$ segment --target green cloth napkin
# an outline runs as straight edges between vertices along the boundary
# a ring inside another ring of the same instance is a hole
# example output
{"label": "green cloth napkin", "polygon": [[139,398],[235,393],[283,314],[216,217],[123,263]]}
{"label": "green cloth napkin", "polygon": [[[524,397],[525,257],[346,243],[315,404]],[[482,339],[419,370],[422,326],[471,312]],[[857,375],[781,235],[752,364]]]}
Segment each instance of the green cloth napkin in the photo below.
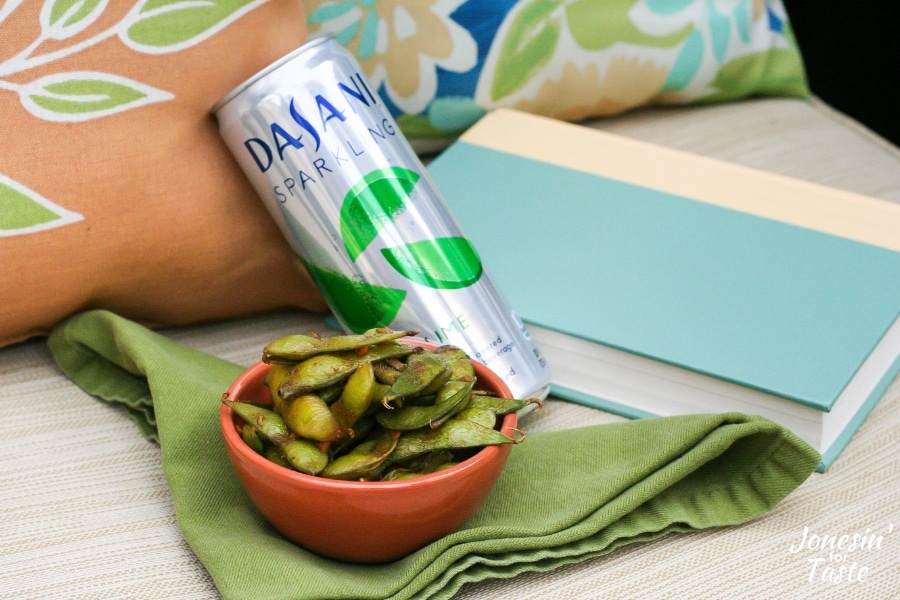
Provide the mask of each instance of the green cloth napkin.
{"label": "green cloth napkin", "polygon": [[140,325],[104,311],[91,311],[72,318],[53,331],[48,344],[60,368],[88,393],[125,406],[147,436],[160,442],[164,470],[183,534],[225,598],[243,599],[416,598],[450,598],[464,583],[511,576],[528,571],[544,571],[606,553],[630,543],[657,539],[667,534],[742,523],[768,511],[807,478],[819,465],[820,455],[788,431],[766,419],[734,413],[648,419],[547,433],[533,433],[513,448],[505,470],[485,504],[464,528],[399,561],[380,565],[355,565],[323,558],[286,541],[264,521],[245,494],[228,461],[218,423],[220,398],[242,367],[179,344]]}

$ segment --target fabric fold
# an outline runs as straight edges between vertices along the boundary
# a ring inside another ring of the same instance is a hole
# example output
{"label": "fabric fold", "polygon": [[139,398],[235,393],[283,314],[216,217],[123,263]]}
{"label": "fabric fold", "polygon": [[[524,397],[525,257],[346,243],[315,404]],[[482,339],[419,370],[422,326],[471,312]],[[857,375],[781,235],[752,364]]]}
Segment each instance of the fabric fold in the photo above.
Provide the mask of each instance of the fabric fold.
{"label": "fabric fold", "polygon": [[232,472],[217,423],[221,395],[242,370],[240,366],[179,344],[158,333],[106,311],[89,311],[65,321],[47,341],[60,369],[87,393],[125,406],[145,436],[160,442],[164,470],[183,535],[225,598],[335,598],[449,598],[466,583],[550,569],[605,554],[630,543],[650,541],[672,533],[735,525],[763,515],[805,480],[819,465],[819,454],[785,428],[760,417],[733,413],[657,418],[528,435],[525,441],[513,448],[506,467],[487,501],[463,528],[396,562],[380,565],[356,565],[322,558],[285,540],[260,516]]}

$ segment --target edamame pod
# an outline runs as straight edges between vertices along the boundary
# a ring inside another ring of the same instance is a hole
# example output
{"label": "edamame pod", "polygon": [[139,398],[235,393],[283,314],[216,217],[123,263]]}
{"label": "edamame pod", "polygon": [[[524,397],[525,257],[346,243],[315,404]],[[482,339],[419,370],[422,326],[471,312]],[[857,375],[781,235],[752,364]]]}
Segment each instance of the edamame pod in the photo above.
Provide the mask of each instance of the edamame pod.
{"label": "edamame pod", "polygon": [[311,442],[306,440],[293,439],[282,417],[272,411],[247,403],[222,400],[239,416],[256,429],[263,438],[280,449],[288,463],[296,470],[309,474],[315,475],[322,471],[328,463],[328,455]]}
{"label": "edamame pod", "polygon": [[291,365],[275,364],[270,366],[266,379],[267,384],[275,411],[280,412],[283,403],[283,399],[278,391],[279,386],[290,373],[291,369]]}
{"label": "edamame pod", "polygon": [[476,407],[469,406],[457,414],[455,418],[476,423],[485,427],[493,428],[496,424],[497,414],[491,410],[486,408]]}
{"label": "edamame pod", "polygon": [[441,372],[436,375],[432,381],[421,390],[416,396],[428,396],[437,394],[444,385],[452,379],[452,372],[446,365]]}
{"label": "edamame pod", "polygon": [[401,462],[434,450],[455,450],[502,444],[517,443],[517,441],[493,429],[468,421],[456,419],[450,419],[439,428],[435,429],[427,428],[404,432],[400,437],[396,447],[387,461],[390,464]]}
{"label": "edamame pod", "polygon": [[378,413],[377,418],[379,424],[386,428],[403,431],[407,431],[429,426],[436,422],[441,421],[448,415],[457,410],[469,399],[474,382],[467,382],[449,381],[440,390],[433,405],[421,406],[408,406]]}
{"label": "edamame pod", "polygon": [[[465,385],[466,393],[465,398],[455,404],[446,412],[442,415],[436,417],[429,423],[429,427],[434,428],[439,427],[448,420],[455,417],[460,412],[468,407],[471,400],[473,388],[476,380],[465,380],[461,381],[448,382],[458,385],[461,384]],[[490,426],[493,427],[492,423]]]}
{"label": "edamame pod", "polygon": [[450,371],[450,379],[458,381],[474,381],[476,378],[474,367],[468,355],[460,348],[448,345],[444,345],[434,349],[432,353],[437,356],[443,361]]}
{"label": "edamame pod", "polygon": [[266,444],[264,454],[267,459],[279,465],[289,469],[293,469],[292,465],[287,460],[282,450],[277,446],[273,444]]}
{"label": "edamame pod", "polygon": [[469,360],[469,358],[465,351],[459,347],[447,344],[439,346],[430,351],[432,354],[440,356],[446,362],[462,359]]}
{"label": "edamame pod", "polygon": [[413,468],[418,472],[423,474],[426,473],[434,472],[440,469],[442,465],[452,462],[453,454],[448,450],[437,450],[428,453],[415,460]]}
{"label": "edamame pod", "polygon": [[242,427],[242,438],[244,442],[259,454],[264,455],[265,451],[264,442],[254,427],[248,423],[245,423]]}
{"label": "edamame pod", "polygon": [[393,480],[405,479],[439,471],[457,464],[453,459],[452,453],[446,450],[441,450],[430,452],[417,458],[402,466],[395,466],[382,475],[380,479],[388,481]]}
{"label": "edamame pod", "polygon": [[468,408],[482,408],[490,410],[496,415],[505,415],[514,412],[518,412],[530,404],[536,404],[539,411],[543,406],[543,402],[539,398],[521,399],[513,399],[477,394],[473,394]]}
{"label": "edamame pod", "polygon": [[358,363],[353,359],[348,357],[328,354],[322,354],[310,358],[299,363],[292,368],[288,376],[284,378],[278,388],[279,395],[286,400],[341,382],[352,373]]}
{"label": "edamame pod", "polygon": [[346,454],[331,461],[321,473],[322,477],[345,480],[361,480],[370,478],[392,453],[398,442],[399,432],[386,430],[380,430],[372,438],[362,443]]}
{"label": "edamame pod", "polygon": [[337,401],[343,391],[343,386],[339,381],[339,383],[316,390],[316,394],[320,396],[326,404],[330,405]]}
{"label": "edamame pod", "polygon": [[[389,386],[397,380],[402,372],[402,369],[395,365],[395,361],[382,360],[373,363],[375,377],[379,382]],[[405,364],[401,363],[404,368],[405,368]]]}
{"label": "edamame pod", "polygon": [[318,354],[361,350],[369,346],[395,340],[405,336],[416,336],[419,332],[414,330],[394,331],[387,328],[375,328],[360,334],[341,335],[323,338],[303,335],[291,335],[285,336],[268,344],[264,347],[262,360],[267,363],[288,362],[298,362]]}
{"label": "edamame pod", "polygon": [[391,470],[382,476],[380,480],[383,481],[395,481],[414,478],[422,475],[414,470],[396,468]]}
{"label": "edamame pod", "polygon": [[333,442],[342,436],[341,426],[329,407],[317,394],[306,394],[284,401],[282,416],[288,428],[300,437],[322,442]]}
{"label": "edamame pod", "polygon": [[371,404],[376,390],[376,384],[372,362],[367,362],[357,367],[354,373],[350,375],[339,398],[331,407],[331,411],[342,429],[352,435],[352,428],[357,419],[364,414]]}
{"label": "edamame pod", "polygon": [[298,439],[290,439],[279,445],[279,447],[287,461],[294,470],[311,475],[319,475],[326,467],[329,463],[329,458],[327,453],[322,450],[316,445],[308,440]]}
{"label": "edamame pod", "polygon": [[340,456],[351,450],[360,443],[361,440],[365,440],[378,425],[374,414],[369,415],[364,415],[354,423],[352,436],[348,435],[334,442],[330,446],[330,450],[332,459]]}
{"label": "edamame pod", "polygon": [[427,388],[434,379],[444,373],[446,369],[442,361],[427,353],[418,353],[410,356],[406,363],[406,367],[381,400],[382,404],[388,408],[393,408],[390,403],[399,401],[407,397],[415,396]]}
{"label": "edamame pod", "polygon": [[296,364],[278,387],[278,392],[284,400],[342,382],[361,364],[387,358],[408,355],[415,351],[417,347],[393,342],[386,342],[369,347],[367,354],[359,355],[352,351],[329,354],[318,354]]}
{"label": "edamame pod", "polygon": [[320,338],[313,336],[298,334],[291,334],[269,343],[263,349],[261,361],[272,365],[279,364],[293,364],[306,357],[296,358],[292,358],[291,355],[294,348],[312,347]]}
{"label": "edamame pod", "polygon": [[234,401],[223,399],[223,403],[227,405],[240,417],[247,423],[254,427],[265,440],[275,444],[279,444],[290,436],[290,431],[282,417],[273,411],[246,402]]}

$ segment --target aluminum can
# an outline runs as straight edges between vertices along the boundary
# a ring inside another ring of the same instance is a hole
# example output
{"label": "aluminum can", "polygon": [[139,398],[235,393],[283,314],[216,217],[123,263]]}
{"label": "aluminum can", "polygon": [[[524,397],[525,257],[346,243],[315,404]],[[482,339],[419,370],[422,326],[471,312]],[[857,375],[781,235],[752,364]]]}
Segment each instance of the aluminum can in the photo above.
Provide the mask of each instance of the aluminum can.
{"label": "aluminum can", "polygon": [[224,140],[345,330],[358,333],[376,327],[419,331],[419,337],[430,343],[457,345],[503,378],[515,397],[547,396],[550,371],[524,326],[485,272],[477,251],[467,239],[426,170],[353,55],[329,35],[314,39],[247,80],[212,107]]}

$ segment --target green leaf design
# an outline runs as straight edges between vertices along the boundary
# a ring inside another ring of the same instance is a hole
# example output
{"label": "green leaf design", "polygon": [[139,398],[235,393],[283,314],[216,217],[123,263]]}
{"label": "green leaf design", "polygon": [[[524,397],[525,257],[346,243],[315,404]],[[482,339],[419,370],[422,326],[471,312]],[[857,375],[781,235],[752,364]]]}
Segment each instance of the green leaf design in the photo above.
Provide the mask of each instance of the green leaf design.
{"label": "green leaf design", "polygon": [[641,46],[671,48],[683,42],[693,29],[693,24],[688,24],[680,30],[665,36],[655,36],[647,34],[636,27],[629,16],[629,11],[639,0],[628,2],[608,2],[603,4],[602,9],[598,7],[596,0],[577,0],[566,6],[566,23],[573,37],[580,47],[587,50],[605,50],[619,42]]}
{"label": "green leaf design", "polygon": [[792,49],[774,49],[749,54],[729,61],[721,66],[712,82],[712,86],[719,92],[701,98],[705,102],[716,102],[745,97],[751,94],[782,95],[804,97],[808,95],[809,91],[800,54]]}
{"label": "green leaf design", "polygon": [[0,175],[0,236],[10,236],[36,232],[72,223],[83,219],[82,215],[58,206],[26,187],[13,180]]}
{"label": "green leaf design", "polygon": [[102,13],[106,3],[101,0],[56,0],[43,4],[41,15],[41,25],[45,36],[50,38],[59,40],[69,38],[84,30],[94,22]]}
{"label": "green leaf design", "polygon": [[306,262],[305,267],[338,319],[355,333],[361,333],[372,328],[388,326],[394,319],[406,296],[405,290],[382,287],[351,279],[341,274]]}
{"label": "green leaf design", "polygon": [[177,50],[194,44],[212,35],[256,6],[261,4],[266,0],[145,0],[124,24],[124,29],[120,37],[131,47],[144,52],[156,53]]}
{"label": "green leaf design", "polygon": [[403,114],[398,116],[396,120],[398,125],[406,137],[411,139],[426,138],[435,138],[446,137],[451,140],[457,133],[438,129],[431,125],[426,115],[415,115]]}
{"label": "green leaf design", "polygon": [[483,271],[482,264],[476,251],[467,239],[460,237],[447,237],[433,240],[425,240],[396,247],[382,249],[382,253],[391,265],[406,278],[416,283],[435,289],[457,289],[467,287],[479,279]]}
{"label": "green leaf design", "polygon": [[22,105],[34,115],[45,120],[56,121],[81,121],[107,115],[154,102],[164,101],[173,97],[170,93],[162,91],[124,77],[105,73],[93,72],[68,72],[46,76],[20,87],[18,91]]}
{"label": "green leaf design", "polygon": [[401,167],[391,167],[373,171],[368,174],[347,193],[342,204],[340,214],[340,228],[344,245],[350,257],[354,261],[377,236],[381,228],[395,218],[405,207],[411,192],[419,178],[418,173]]}
{"label": "green leaf design", "polygon": [[557,0],[531,0],[515,16],[505,37],[502,42],[496,68],[494,69],[495,77],[491,85],[491,99],[497,101],[516,92],[531,80],[550,59],[559,40],[562,25],[561,16],[554,11],[562,4]]}

